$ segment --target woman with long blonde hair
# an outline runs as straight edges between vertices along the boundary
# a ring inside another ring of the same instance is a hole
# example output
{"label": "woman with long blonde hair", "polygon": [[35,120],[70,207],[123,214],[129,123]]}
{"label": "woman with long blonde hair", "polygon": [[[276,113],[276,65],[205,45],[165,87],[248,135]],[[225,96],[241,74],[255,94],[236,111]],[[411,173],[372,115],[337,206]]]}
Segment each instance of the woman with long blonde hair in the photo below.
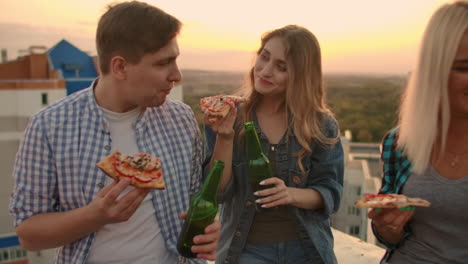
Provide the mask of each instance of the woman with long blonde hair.
{"label": "woman with long blonde hair", "polygon": [[402,104],[400,113],[399,126],[388,133],[383,142],[382,158],[384,162],[384,176],[380,193],[399,193],[428,200],[432,205],[428,208],[418,208],[414,211],[401,211],[397,209],[383,209],[379,212],[373,210],[369,212],[374,232],[378,239],[389,248],[381,263],[466,263],[468,256],[467,246],[468,220],[468,201],[467,197],[468,189],[468,1],[458,1],[441,6],[433,15],[427,26],[422,42],[417,68],[411,75]]}
{"label": "woman with long blonde hair", "polygon": [[[226,166],[221,180],[220,189],[222,232],[217,255],[217,263],[282,263],[281,259],[287,259],[288,263],[337,263],[333,250],[333,238],[330,227],[330,215],[338,210],[343,185],[343,152],[339,137],[338,125],[325,102],[325,91],[322,81],[321,56],[320,47],[316,37],[303,26],[289,25],[264,34],[243,96],[248,97],[250,101],[231,111],[225,119],[214,119],[205,114],[206,134],[206,151],[211,160],[223,160]],[[272,166],[272,177],[260,183],[271,188],[255,192],[251,188],[248,180],[243,126],[245,121],[252,121],[260,138],[263,152],[268,156]],[[266,208],[276,207],[274,210],[255,210],[259,207]]]}

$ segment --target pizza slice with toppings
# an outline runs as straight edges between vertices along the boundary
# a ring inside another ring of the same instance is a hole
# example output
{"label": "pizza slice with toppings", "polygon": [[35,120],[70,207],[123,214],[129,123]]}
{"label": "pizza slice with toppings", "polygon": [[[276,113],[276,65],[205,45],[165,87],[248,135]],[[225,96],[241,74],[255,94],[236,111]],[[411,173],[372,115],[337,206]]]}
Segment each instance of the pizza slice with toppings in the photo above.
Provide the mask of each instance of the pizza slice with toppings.
{"label": "pizza slice with toppings", "polygon": [[200,103],[199,105],[202,111],[207,113],[211,116],[222,117],[220,118],[225,118],[229,112],[231,108],[235,108],[237,103],[242,103],[247,102],[250,100],[244,97],[232,95],[217,95],[213,96],[205,97],[200,99]]}
{"label": "pizza slice with toppings", "polygon": [[131,155],[123,155],[121,152],[117,150],[101,160],[96,165],[108,175],[117,181],[125,177],[130,179],[130,185],[141,188],[165,189],[160,159],[152,156],[146,153],[138,153]]}
{"label": "pizza slice with toppings", "polygon": [[419,198],[413,197],[409,197],[405,195],[399,194],[366,194],[362,197],[356,201],[355,205],[359,208],[401,208],[409,206],[422,207],[428,207],[431,205],[429,201]]}

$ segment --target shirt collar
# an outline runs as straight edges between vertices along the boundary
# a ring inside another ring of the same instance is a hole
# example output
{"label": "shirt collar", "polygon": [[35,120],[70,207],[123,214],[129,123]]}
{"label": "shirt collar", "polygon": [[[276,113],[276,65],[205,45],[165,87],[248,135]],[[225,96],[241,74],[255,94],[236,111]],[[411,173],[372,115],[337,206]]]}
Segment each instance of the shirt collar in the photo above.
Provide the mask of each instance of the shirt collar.
{"label": "shirt collar", "polygon": [[[99,120],[103,123],[104,126],[107,126],[102,109],[101,108],[97,103],[97,101],[95,95],[94,90],[100,78],[96,78],[88,88],[87,94],[88,96],[88,102],[89,102],[88,106],[89,114],[93,117]],[[135,124],[136,128],[139,128],[145,125],[149,119],[148,114],[149,116],[150,109],[146,108],[140,118],[138,118]]]}

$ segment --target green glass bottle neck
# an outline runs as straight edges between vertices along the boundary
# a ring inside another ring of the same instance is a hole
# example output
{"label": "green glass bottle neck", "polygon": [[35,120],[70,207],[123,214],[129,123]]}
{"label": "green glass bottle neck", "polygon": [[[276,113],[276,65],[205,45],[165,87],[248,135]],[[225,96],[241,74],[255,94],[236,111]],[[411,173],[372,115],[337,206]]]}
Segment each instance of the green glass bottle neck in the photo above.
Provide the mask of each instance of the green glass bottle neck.
{"label": "green glass bottle neck", "polygon": [[247,148],[247,158],[250,160],[259,159],[262,155],[262,150],[260,141],[257,133],[253,124],[254,123],[247,123],[245,127],[245,133]]}
{"label": "green glass bottle neck", "polygon": [[206,200],[216,201],[216,198],[220,181],[224,167],[224,162],[216,160],[214,164],[207,177],[204,183],[200,192],[201,196]]}

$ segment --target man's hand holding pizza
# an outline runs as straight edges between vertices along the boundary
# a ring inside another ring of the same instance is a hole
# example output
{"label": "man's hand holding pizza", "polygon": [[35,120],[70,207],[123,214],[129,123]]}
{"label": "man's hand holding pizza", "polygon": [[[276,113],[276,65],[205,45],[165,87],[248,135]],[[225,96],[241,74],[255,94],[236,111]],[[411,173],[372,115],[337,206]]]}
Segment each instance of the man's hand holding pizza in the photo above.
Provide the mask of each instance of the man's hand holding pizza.
{"label": "man's hand holding pizza", "polygon": [[[165,187],[161,166],[161,162],[159,158],[153,157],[147,153],[137,153],[130,155],[124,155],[117,150],[105,157],[96,164],[106,175],[114,179],[115,181],[101,190],[93,200],[87,207],[100,226],[111,223],[116,223],[126,221],[131,217],[151,190],[156,189],[164,189]],[[118,198],[130,184],[136,188]]]}
{"label": "man's hand holding pizza", "polygon": [[122,178],[119,182],[115,182],[103,188],[88,206],[89,212],[91,212],[91,216],[95,218],[97,223],[101,226],[111,223],[116,223],[126,221],[131,217],[141,204],[143,200],[152,189],[135,188],[123,196],[117,199],[122,192],[130,185],[130,179],[126,178]]}

